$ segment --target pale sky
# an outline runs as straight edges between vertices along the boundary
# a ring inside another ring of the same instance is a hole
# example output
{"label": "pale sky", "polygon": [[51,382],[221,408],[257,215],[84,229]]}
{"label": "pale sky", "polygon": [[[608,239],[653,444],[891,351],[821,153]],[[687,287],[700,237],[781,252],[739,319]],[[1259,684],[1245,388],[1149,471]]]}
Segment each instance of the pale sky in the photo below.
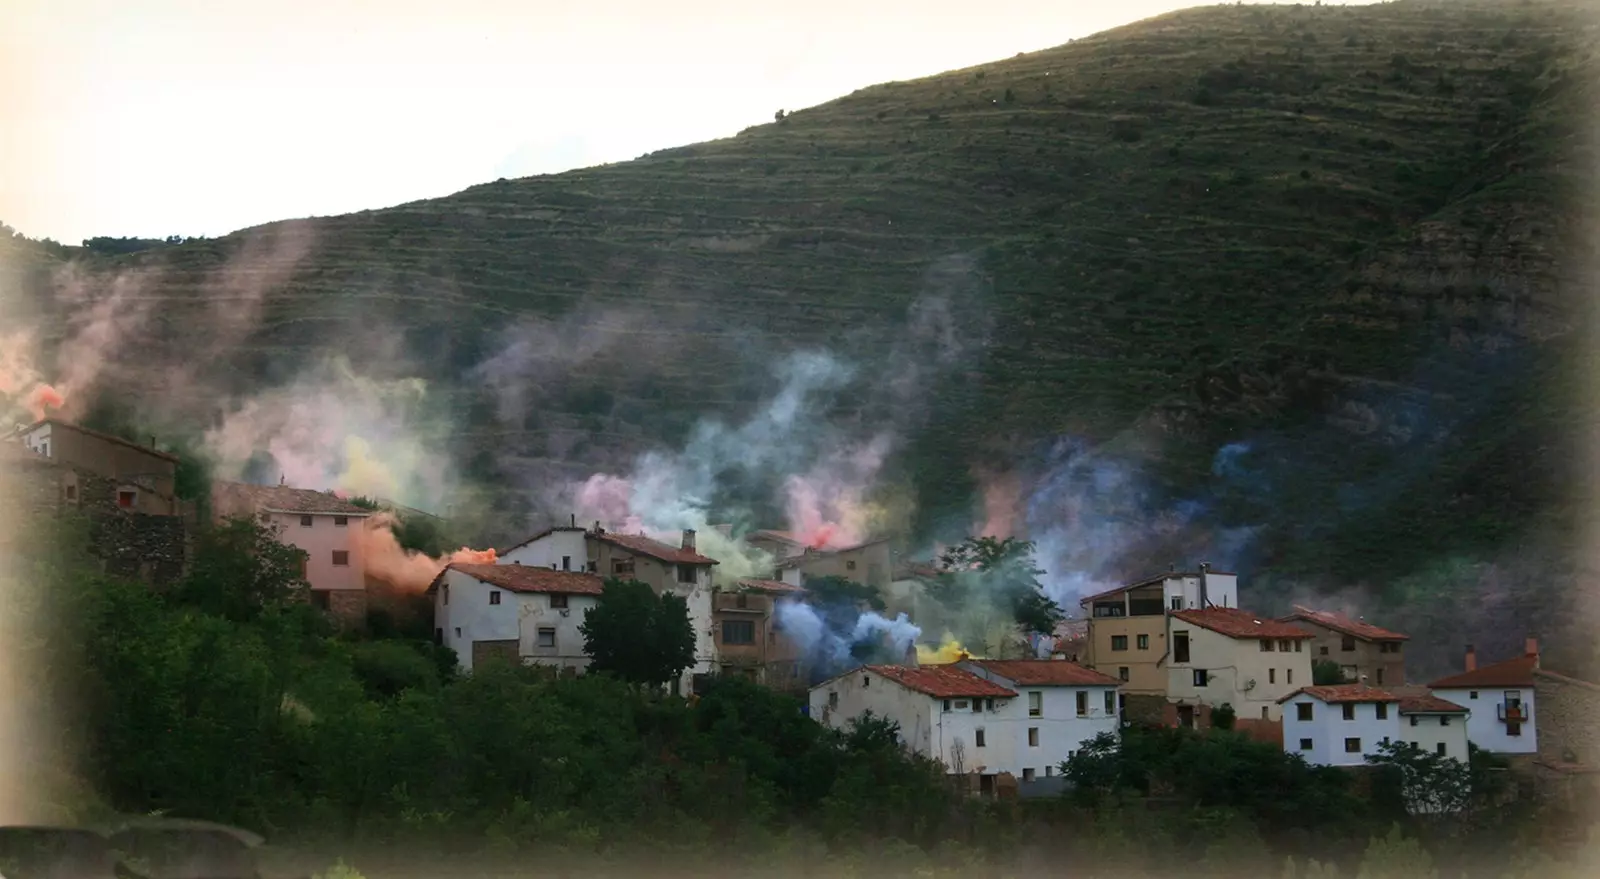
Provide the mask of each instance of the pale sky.
{"label": "pale sky", "polygon": [[477,183],[631,159],[653,150],[732,135],[742,128],[771,121],[774,111],[812,106],[875,83],[919,77],[1040,49],[1193,3],[1182,0],[806,0],[785,4],[721,0],[258,0],[0,0],[0,219],[27,234],[74,244],[89,236],[219,235],[273,220],[344,213],[450,194]]}

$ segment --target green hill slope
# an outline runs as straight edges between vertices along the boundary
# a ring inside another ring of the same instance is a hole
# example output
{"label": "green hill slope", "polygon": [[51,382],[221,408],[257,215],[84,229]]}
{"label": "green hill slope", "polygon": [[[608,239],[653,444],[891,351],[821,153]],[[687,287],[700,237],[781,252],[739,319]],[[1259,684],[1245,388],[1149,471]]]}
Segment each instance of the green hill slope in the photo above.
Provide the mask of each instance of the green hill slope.
{"label": "green hill slope", "polygon": [[[970,517],[975,464],[1038,461],[1036,443],[1066,434],[1104,443],[1150,478],[1151,505],[1201,496],[1210,526],[1259,526],[1249,563],[1295,581],[1382,584],[1458,551],[1480,559],[1515,541],[1564,533],[1577,498],[1560,441],[1591,414],[1570,363],[1586,289],[1574,263],[1585,236],[1580,193],[1594,165],[1584,117],[1595,105],[1594,19],[1574,2],[1400,2],[1368,7],[1210,7],[1175,13],[1044,51],[911,82],[881,84],[728,138],[564,175],[496,182],[397,208],[285,223],[96,264],[120,272],[147,313],[135,352],[118,350],[108,386],[156,399],[172,363],[195,353],[195,328],[216,322],[220,288],[247,311],[206,334],[209,386],[240,393],[285,380],[329,353],[351,353],[362,370],[422,375],[448,386],[452,450],[478,480],[521,486],[680,441],[699,417],[739,417],[773,387],[763,368],[779,351],[825,345],[874,371],[918,339],[924,352],[956,353],[912,401],[862,392],[841,398],[835,417],[913,425],[890,475],[914,486],[922,533]],[[907,329],[907,309],[932,295],[947,308],[954,333],[930,339]],[[503,372],[473,372],[511,337],[534,347]],[[1219,470],[1217,450],[1232,442],[1251,451],[1248,479]],[[1144,570],[1169,561],[1154,545],[1114,564]]]}

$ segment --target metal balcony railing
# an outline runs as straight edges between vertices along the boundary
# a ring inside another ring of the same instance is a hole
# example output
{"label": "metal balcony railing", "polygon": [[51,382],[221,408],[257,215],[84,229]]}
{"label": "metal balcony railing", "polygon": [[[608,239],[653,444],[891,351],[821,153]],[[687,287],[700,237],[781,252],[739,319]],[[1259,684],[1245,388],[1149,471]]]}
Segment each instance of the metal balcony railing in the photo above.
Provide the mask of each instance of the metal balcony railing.
{"label": "metal balcony railing", "polygon": [[1526,705],[1501,703],[1497,707],[1497,715],[1499,720],[1503,722],[1512,722],[1523,723],[1529,720],[1529,712]]}

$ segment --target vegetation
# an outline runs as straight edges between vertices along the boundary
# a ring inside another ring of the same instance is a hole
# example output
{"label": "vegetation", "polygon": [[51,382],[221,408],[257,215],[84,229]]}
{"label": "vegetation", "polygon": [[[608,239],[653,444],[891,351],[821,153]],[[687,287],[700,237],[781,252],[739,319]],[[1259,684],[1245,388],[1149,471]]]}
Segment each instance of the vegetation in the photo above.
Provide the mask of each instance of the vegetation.
{"label": "vegetation", "polygon": [[585,652],[591,657],[590,672],[610,675],[635,685],[659,687],[678,680],[682,673],[694,663],[696,639],[685,598],[666,592],[657,595],[651,587],[639,581],[608,578],[594,607],[587,612],[578,629],[584,638]]}
{"label": "vegetation", "polygon": [[1313,686],[1336,686],[1346,682],[1343,672],[1338,663],[1332,660],[1317,658],[1312,661]]}
{"label": "vegetation", "polygon": [[1038,578],[1043,574],[1034,561],[1034,544],[1023,539],[982,537],[970,537],[943,553],[939,561],[940,573],[928,587],[927,594],[958,618],[979,602],[990,603],[1003,610],[1029,631],[1050,635],[1066,615],[1044,592]]}

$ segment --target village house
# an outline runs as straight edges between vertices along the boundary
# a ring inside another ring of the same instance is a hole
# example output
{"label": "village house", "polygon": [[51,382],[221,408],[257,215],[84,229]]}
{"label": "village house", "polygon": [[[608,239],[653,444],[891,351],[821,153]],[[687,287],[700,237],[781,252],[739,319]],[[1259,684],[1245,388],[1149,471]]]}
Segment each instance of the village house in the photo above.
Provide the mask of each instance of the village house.
{"label": "village house", "polygon": [[20,429],[15,436],[23,447],[44,458],[63,466],[63,498],[69,503],[78,503],[85,488],[77,477],[81,470],[112,480],[114,484],[109,487],[115,506],[126,511],[163,516],[180,515],[180,505],[176,494],[177,456],[118,437],[52,418],[42,420]]}
{"label": "village house", "polygon": [[1088,622],[1087,633],[1079,647],[1084,664],[1120,679],[1129,716],[1149,718],[1161,716],[1167,702],[1169,675],[1161,661],[1169,653],[1167,616],[1171,611],[1215,607],[1238,608],[1237,575],[1209,570],[1203,563],[1196,572],[1170,572],[1087,597],[1080,602]]}
{"label": "village house", "polygon": [[1240,721],[1278,721],[1281,717],[1280,699],[1311,682],[1311,654],[1304,648],[1315,636],[1304,629],[1232,607],[1174,610],[1167,616],[1169,652],[1161,658],[1167,674],[1167,698],[1176,709],[1177,724],[1194,727],[1199,705],[1214,709],[1228,704]]}
{"label": "village house", "polygon": [[1283,698],[1283,738],[1285,751],[1298,754],[1311,764],[1331,766],[1366,766],[1368,757],[1382,754],[1381,745],[1397,741],[1460,761],[1468,760],[1467,709],[1430,696],[1402,696],[1383,689],[1359,683],[1305,687]]}
{"label": "village house", "polygon": [[1406,681],[1405,672],[1404,644],[1410,637],[1336,612],[1314,610],[1297,605],[1292,613],[1279,619],[1284,622],[1295,623],[1317,635],[1311,646],[1314,661],[1323,660],[1336,662],[1346,682],[1358,682],[1365,676],[1369,683],[1379,687],[1403,685]]}
{"label": "village house", "polygon": [[951,775],[977,775],[980,792],[992,793],[1002,775],[1020,781],[1019,791],[1025,795],[1057,791],[1059,766],[1085,742],[1102,732],[1117,731],[1117,681],[1072,663],[1046,660],[990,661],[969,659],[955,665],[897,666],[868,664],[811,687],[808,713],[821,724],[840,729],[867,712],[898,722],[903,745],[912,752],[940,761]]}
{"label": "village house", "polygon": [[[802,587],[808,579],[833,576],[860,583],[881,591],[887,590],[891,582],[892,558],[889,541],[885,538],[832,550],[802,547],[800,552],[779,558],[775,564],[778,579]],[[756,532],[772,534],[776,532]]]}
{"label": "village house", "polygon": [[273,528],[281,542],[305,551],[301,576],[310,584],[312,604],[351,624],[364,621],[369,605],[360,531],[371,511],[322,491],[284,486],[262,486],[220,481],[212,486],[212,512],[216,518],[253,517]]}
{"label": "village house", "polygon": [[453,650],[462,669],[469,672],[496,658],[515,663],[547,666],[580,673],[590,662],[579,626],[602,592],[603,580],[593,574],[526,565],[451,564],[430,583],[427,593],[434,605],[435,641]]}
{"label": "village house", "polygon": [[587,530],[572,524],[547,529],[497,555],[497,564],[534,566],[553,570],[589,572],[604,578],[633,579],[650,585],[657,595],[670,592],[685,599],[696,637],[695,662],[675,686],[687,693],[696,677],[717,672],[717,644],[713,628],[712,597],[714,590],[712,568],[719,562],[696,552],[695,530],[683,529],[680,544],[676,546],[642,535],[608,531],[597,522]]}
{"label": "village house", "polygon": [[779,600],[803,600],[806,593],[802,587],[780,581],[765,579],[742,579],[729,588],[719,588],[713,593],[712,626],[716,636],[718,672],[724,675],[742,675],[772,688],[782,690],[804,689],[804,660],[799,645],[784,632],[777,610]]}
{"label": "village house", "polygon": [[1534,710],[1536,680],[1535,673],[1540,664],[1536,639],[1527,639],[1523,656],[1479,668],[1475,648],[1467,646],[1463,672],[1429,683],[1433,695],[1468,709],[1468,738],[1475,746],[1492,753],[1517,757],[1530,757],[1538,752],[1537,717]]}

